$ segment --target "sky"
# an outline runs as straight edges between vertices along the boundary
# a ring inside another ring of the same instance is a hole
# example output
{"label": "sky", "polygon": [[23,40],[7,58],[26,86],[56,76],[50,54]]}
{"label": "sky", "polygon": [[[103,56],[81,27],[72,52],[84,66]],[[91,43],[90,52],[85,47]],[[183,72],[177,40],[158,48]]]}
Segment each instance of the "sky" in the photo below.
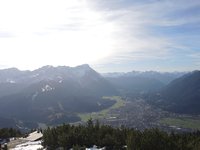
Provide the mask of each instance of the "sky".
{"label": "sky", "polygon": [[16,0],[0,0],[0,68],[16,67],[22,70],[32,70],[45,65],[62,66],[75,66],[88,63],[91,67],[100,72],[126,72],[136,70],[140,71],[151,70],[166,72],[177,71],[187,71],[198,70],[200,67],[200,0]]}

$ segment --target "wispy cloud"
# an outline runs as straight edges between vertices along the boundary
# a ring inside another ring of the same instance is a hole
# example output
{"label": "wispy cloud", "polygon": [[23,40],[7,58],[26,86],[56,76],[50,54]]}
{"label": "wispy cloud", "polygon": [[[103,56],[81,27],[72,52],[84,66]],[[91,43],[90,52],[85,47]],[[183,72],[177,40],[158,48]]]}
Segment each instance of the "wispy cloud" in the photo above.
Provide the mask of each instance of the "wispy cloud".
{"label": "wispy cloud", "polygon": [[[198,12],[199,12],[200,8],[200,2],[196,0],[189,3],[185,0],[172,1],[168,0],[162,1],[128,1],[124,0],[115,2],[111,0],[108,3],[104,2],[102,6],[96,5],[97,9],[105,14],[107,20],[114,23],[116,28],[116,39],[117,43],[115,51],[115,55],[113,55],[109,58],[106,59],[105,64],[108,63],[108,60],[116,62],[119,66],[119,70],[124,67],[124,64],[131,65],[131,61],[135,61],[138,63],[142,63],[143,65],[141,69],[145,68],[146,63],[157,62],[162,67],[163,60],[171,60],[168,62],[172,65],[181,59],[180,56],[184,56],[187,60],[185,62],[191,61],[189,57],[185,57],[191,53],[193,43],[197,42],[197,39],[193,36],[199,37],[200,30],[198,30],[193,34],[194,26],[199,29],[200,16]],[[191,64],[190,68],[193,69],[198,66]],[[188,39],[192,42],[185,42],[189,40]],[[200,47],[200,44],[195,45]],[[173,69],[178,69],[177,66]],[[183,66],[185,65],[183,61]]]}
{"label": "wispy cloud", "polygon": [[197,68],[198,69],[200,65],[200,49],[199,52],[195,52],[189,55],[190,58],[191,56],[191,58],[193,62],[193,63]]}

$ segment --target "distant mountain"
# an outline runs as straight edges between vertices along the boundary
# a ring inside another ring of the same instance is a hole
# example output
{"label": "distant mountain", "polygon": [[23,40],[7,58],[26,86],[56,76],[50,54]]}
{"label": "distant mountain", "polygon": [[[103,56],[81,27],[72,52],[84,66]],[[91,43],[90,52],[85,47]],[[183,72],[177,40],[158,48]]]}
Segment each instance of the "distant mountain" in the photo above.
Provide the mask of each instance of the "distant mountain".
{"label": "distant mountain", "polygon": [[142,93],[153,92],[158,90],[164,86],[164,84],[158,80],[145,77],[135,76],[120,76],[118,77],[106,77],[107,80],[111,83],[119,90],[121,94],[137,94]]}
{"label": "distant mountain", "polygon": [[171,82],[173,80],[177,78],[182,76],[183,75],[187,73],[185,72],[165,72],[149,71],[142,72],[140,71],[134,71],[125,73],[121,72],[111,73],[106,73],[102,74],[104,77],[109,78],[120,78],[118,77],[122,78],[123,76],[123,78],[127,77],[132,78],[130,77],[135,78],[133,77],[137,78],[137,77],[141,78],[157,80],[161,82],[166,85],[167,84]]}
{"label": "distant mountain", "polygon": [[165,109],[175,112],[181,113],[196,114],[200,114],[200,71],[196,71],[189,73],[171,82],[171,83],[161,90],[161,92],[156,94],[157,95],[151,98],[152,102],[155,98],[157,104],[164,108]]}
{"label": "distant mountain", "polygon": [[[51,125],[66,122],[72,122],[79,121],[78,113],[92,112],[96,112],[114,105],[115,101],[102,99],[102,96],[118,95],[122,94],[126,96],[136,96],[146,93],[158,91],[164,87],[168,83],[172,80],[181,76],[184,73],[169,73],[147,72],[139,72],[119,73],[99,74],[88,65],[84,64],[76,67],[58,66],[59,67],[47,66],[31,71],[21,71],[15,68],[6,69],[0,70],[0,127],[4,127],[6,125],[13,127],[37,127],[37,123],[43,123]],[[180,88],[179,86],[186,88],[180,91],[176,91],[179,95],[183,94],[184,90],[189,91],[187,94],[191,96],[190,99],[198,99],[198,95],[193,94],[198,91],[194,84],[199,83],[196,79],[193,84],[183,84],[185,80],[178,84],[174,84],[181,79],[189,76],[192,74],[189,74],[170,83],[161,93],[163,99],[165,99],[164,104],[172,106],[171,103],[171,98],[166,97],[171,95],[174,99],[172,101],[176,103],[175,99],[179,97],[175,97],[176,93],[172,93]],[[157,102],[162,98],[154,95],[154,96]],[[187,86],[192,89],[190,90],[186,89]],[[182,98],[182,99],[187,97],[185,94]],[[166,107],[170,109],[176,107]],[[179,105],[178,100],[177,100],[177,105]]]}
{"label": "distant mountain", "polygon": [[0,70],[0,77],[1,75],[0,84],[0,117],[2,117],[21,120],[25,122],[43,122],[51,124],[62,123],[63,121],[68,122],[78,121],[79,119],[75,113],[88,112],[94,112],[110,106],[116,102],[102,99],[102,96],[112,95],[116,95],[117,92],[113,86],[105,79],[101,75],[95,71],[88,65],[82,65],[80,66],[74,67],[58,66],[60,67],[46,66],[33,71],[20,71],[16,69],[12,69]]}

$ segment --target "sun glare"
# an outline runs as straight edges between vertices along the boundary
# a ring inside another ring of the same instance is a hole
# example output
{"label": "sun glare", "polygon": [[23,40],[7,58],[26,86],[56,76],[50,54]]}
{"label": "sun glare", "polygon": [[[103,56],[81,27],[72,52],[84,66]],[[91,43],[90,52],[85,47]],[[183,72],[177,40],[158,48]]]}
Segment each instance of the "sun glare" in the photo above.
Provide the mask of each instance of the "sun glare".
{"label": "sun glare", "polygon": [[[112,24],[106,22],[101,14],[89,8],[85,1],[64,1],[60,2],[50,1],[42,1],[39,6],[34,2],[28,3],[25,1],[20,1],[15,4],[19,7],[13,7],[7,2],[3,4],[8,6],[13,11],[3,10],[9,16],[10,20],[5,18],[0,15],[0,18],[4,18],[0,27],[5,29],[6,31],[15,33],[8,38],[1,39],[1,52],[4,57],[0,60],[1,64],[18,67],[21,69],[34,69],[43,65],[65,65],[73,66],[85,63],[91,63],[97,61],[110,55],[112,44],[113,43],[111,33],[113,28]],[[1,4],[0,8],[4,9]],[[10,61],[6,59],[10,57]]]}

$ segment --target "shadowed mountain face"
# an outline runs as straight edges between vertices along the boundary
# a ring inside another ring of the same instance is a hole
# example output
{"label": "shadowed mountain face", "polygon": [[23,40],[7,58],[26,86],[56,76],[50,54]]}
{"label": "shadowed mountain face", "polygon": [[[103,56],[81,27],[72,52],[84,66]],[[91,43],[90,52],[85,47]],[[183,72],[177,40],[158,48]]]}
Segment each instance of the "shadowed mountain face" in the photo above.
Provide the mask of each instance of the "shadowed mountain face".
{"label": "shadowed mountain face", "polygon": [[102,96],[111,95],[116,95],[117,93],[114,87],[106,80],[102,76],[92,69],[87,65],[82,65],[74,68],[62,66],[58,67],[46,66],[36,70],[32,71],[20,71],[16,69],[11,69],[1,70],[0,73],[1,78],[0,81],[0,116],[7,118],[14,118],[25,121],[45,122],[52,123],[57,123],[65,121],[68,122],[78,121],[79,119],[76,115],[76,113],[87,112],[94,112],[110,106],[115,103],[112,101],[107,101],[101,98]]}
{"label": "shadowed mountain face", "polygon": [[200,114],[200,71],[194,71],[194,72],[187,74],[173,81],[168,85],[162,89],[160,93],[159,93],[154,97],[151,98],[153,102],[153,99],[156,99],[156,103],[163,107],[165,109],[175,112],[193,114]]}
{"label": "shadowed mountain face", "polygon": [[115,78],[107,77],[106,79],[112,83],[117,89],[123,93],[140,93],[153,92],[158,90],[164,86],[164,84],[158,80],[154,79],[146,78],[147,77],[142,77],[136,76],[138,77],[126,76],[122,76]]}
{"label": "shadowed mountain face", "polygon": [[136,97],[137,96],[141,96],[141,94],[149,93],[149,92],[153,93],[160,90],[162,88],[168,84],[168,83],[181,76],[185,73],[183,72],[178,72],[166,73],[162,73],[154,71],[147,71],[143,72],[137,71],[131,71],[133,72],[123,73],[106,73],[102,74],[108,81],[112,83],[121,94],[125,94],[127,95]]}

